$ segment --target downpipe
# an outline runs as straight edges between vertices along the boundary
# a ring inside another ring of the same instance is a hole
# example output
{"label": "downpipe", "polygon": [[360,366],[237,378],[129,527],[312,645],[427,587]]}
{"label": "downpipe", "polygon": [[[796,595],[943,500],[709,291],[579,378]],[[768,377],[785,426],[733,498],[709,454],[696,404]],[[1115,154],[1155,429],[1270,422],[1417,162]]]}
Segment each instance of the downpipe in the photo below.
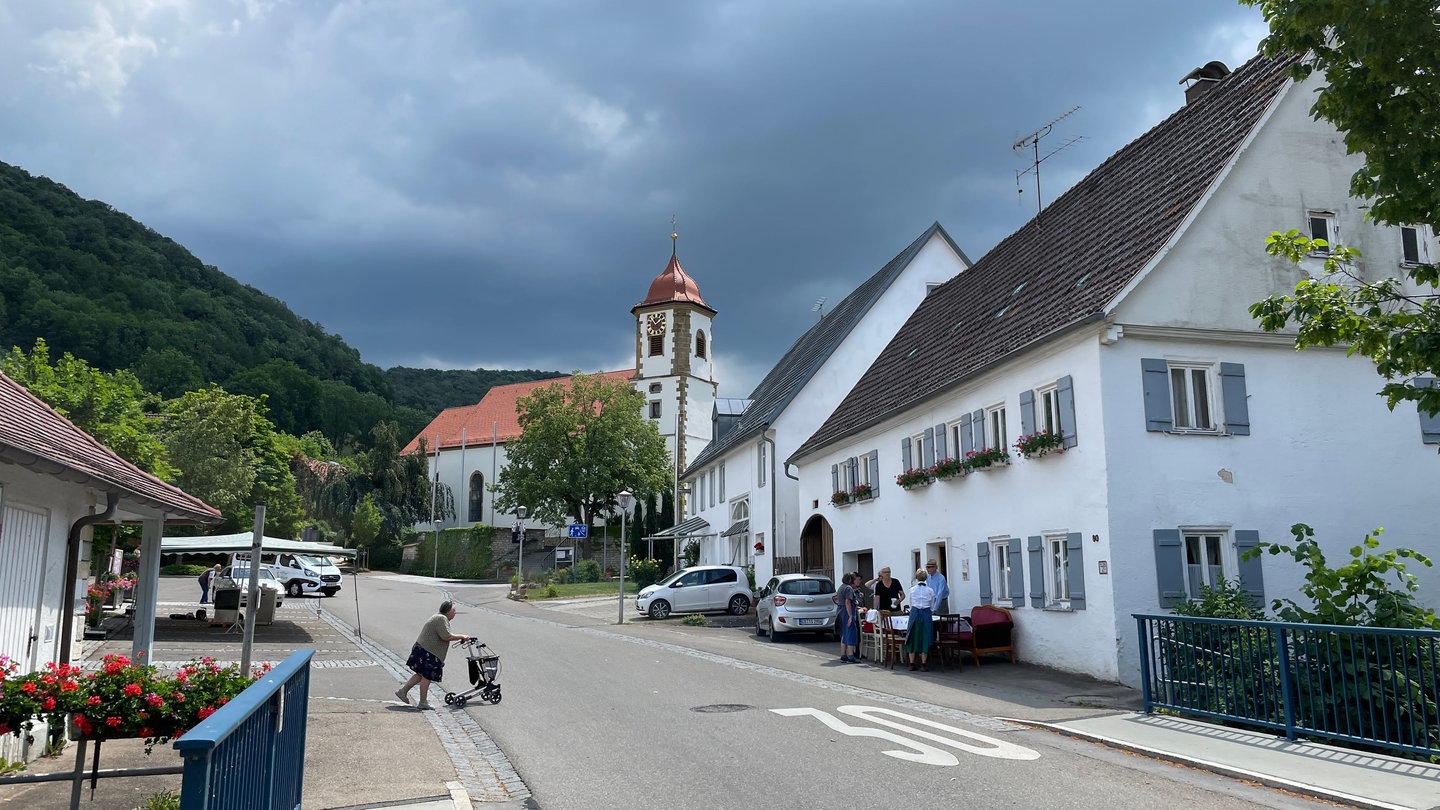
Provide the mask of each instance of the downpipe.
{"label": "downpipe", "polygon": [[83,516],[76,520],[72,525],[67,536],[65,573],[62,587],[69,589],[61,614],[61,640],[58,658],[59,663],[69,663],[71,659],[71,649],[73,642],[73,624],[76,600],[73,593],[78,576],[78,571],[82,531],[87,527],[110,520],[116,512],[120,498],[118,493],[111,491],[106,493],[106,509],[101,513]]}

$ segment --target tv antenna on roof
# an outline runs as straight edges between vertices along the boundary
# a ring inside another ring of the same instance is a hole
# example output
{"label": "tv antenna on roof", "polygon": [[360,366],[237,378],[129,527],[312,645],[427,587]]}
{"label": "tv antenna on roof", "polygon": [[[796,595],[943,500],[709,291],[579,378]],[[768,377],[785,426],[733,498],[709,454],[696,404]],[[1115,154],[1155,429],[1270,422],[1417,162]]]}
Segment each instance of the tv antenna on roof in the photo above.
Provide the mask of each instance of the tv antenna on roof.
{"label": "tv antenna on roof", "polygon": [[1082,108],[1077,105],[1033,132],[1017,140],[1012,146],[1012,150],[1017,152],[1028,147],[1032,149],[1033,156],[1031,165],[1026,169],[1016,172],[1017,192],[1022,194],[1024,189],[1020,185],[1020,178],[1033,172],[1035,180],[1038,222],[1043,206],[1040,183],[1040,164],[1049,158],[1084,139],[1083,136],[1072,137],[1042,157],[1039,152],[1039,144],[1041,139],[1049,135],[1056,124],[1078,111]]}
{"label": "tv antenna on roof", "polygon": [[823,319],[823,307],[829,297],[821,296],[823,297],[818,298],[812,307],[812,312],[816,312],[819,313],[819,319]]}

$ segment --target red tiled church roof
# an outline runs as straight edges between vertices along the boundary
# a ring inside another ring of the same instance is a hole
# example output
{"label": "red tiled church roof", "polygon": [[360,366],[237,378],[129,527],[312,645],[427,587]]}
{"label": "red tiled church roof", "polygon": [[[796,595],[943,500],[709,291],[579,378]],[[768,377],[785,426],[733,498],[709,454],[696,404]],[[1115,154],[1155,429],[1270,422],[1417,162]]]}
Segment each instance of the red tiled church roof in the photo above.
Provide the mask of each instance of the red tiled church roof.
{"label": "red tiled church roof", "polygon": [[136,507],[162,510],[180,521],[211,523],[220,521],[222,517],[218,511],[201,500],[137,467],[82,430],[11,378],[0,372],[0,462],[17,465],[38,473],[53,475],[67,481],[93,487],[104,492],[118,492],[122,498],[121,508],[131,512]]}
{"label": "red tiled church roof", "polygon": [[[476,405],[448,408],[435,417],[429,425],[402,449],[402,456],[419,450],[420,439],[424,438],[427,452],[434,452],[437,446],[442,450],[460,448],[463,442],[466,447],[488,446],[494,443],[503,444],[520,436],[522,432],[518,423],[517,402],[539,388],[556,384],[569,385],[570,376],[493,387]],[[606,378],[628,384],[636,373],[633,369],[603,373]]]}

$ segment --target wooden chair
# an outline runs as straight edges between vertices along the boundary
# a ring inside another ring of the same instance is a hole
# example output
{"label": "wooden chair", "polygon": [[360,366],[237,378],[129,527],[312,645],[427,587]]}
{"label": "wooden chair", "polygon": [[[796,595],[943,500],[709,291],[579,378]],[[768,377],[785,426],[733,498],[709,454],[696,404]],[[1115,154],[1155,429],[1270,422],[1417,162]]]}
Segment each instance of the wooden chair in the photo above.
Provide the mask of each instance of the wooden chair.
{"label": "wooden chair", "polygon": [[860,624],[859,646],[857,652],[860,658],[880,663],[882,654],[881,629],[878,614],[874,621],[866,620],[867,610],[858,617]]}
{"label": "wooden chair", "polygon": [[896,662],[904,660],[905,633],[901,630],[897,630],[892,623],[892,618],[902,614],[880,611],[881,639],[881,650],[879,662],[888,668],[892,668]]}
{"label": "wooden chair", "polygon": [[973,633],[969,650],[979,666],[979,655],[990,653],[1007,653],[1012,664],[1015,662],[1014,641],[1014,622],[1008,609],[992,605],[981,605],[973,607],[970,616]]}
{"label": "wooden chair", "polygon": [[934,618],[936,630],[936,656],[942,668],[952,662],[959,666],[961,653],[969,653],[978,665],[978,656],[973,650],[973,631],[965,617],[959,614],[937,614]]}

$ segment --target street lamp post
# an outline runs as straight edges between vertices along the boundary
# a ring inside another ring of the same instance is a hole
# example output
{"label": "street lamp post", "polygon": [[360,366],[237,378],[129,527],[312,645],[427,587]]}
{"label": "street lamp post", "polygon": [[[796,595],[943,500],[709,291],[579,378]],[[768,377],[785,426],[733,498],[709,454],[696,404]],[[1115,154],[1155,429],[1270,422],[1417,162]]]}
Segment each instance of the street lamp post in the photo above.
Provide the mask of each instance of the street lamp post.
{"label": "street lamp post", "polygon": [[624,624],[624,604],[625,600],[624,587],[624,570],[625,556],[626,524],[633,497],[632,492],[623,489],[617,496],[618,503],[621,509],[622,519],[622,527],[619,560],[619,583],[618,606],[618,617],[617,624]]}
{"label": "street lamp post", "polygon": [[526,538],[524,522],[528,514],[527,506],[521,505],[516,510],[517,519],[514,527],[519,536],[519,553],[517,559],[517,595],[522,598],[526,595],[526,587],[523,572],[523,561],[524,547]]}

